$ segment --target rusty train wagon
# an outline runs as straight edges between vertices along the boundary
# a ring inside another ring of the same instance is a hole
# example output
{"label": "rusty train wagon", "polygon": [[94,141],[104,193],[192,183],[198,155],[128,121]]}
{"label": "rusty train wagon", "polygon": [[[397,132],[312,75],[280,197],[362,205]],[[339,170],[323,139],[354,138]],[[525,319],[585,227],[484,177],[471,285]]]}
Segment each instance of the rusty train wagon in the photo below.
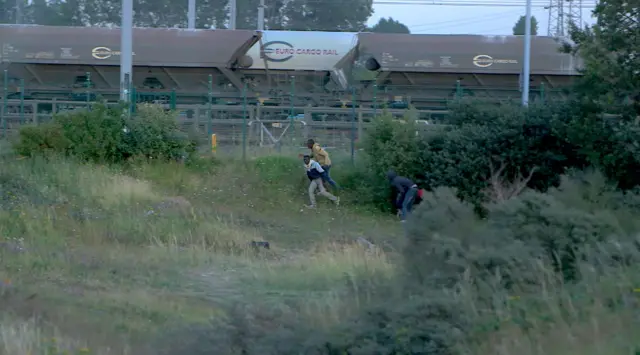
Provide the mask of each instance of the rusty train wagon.
{"label": "rusty train wagon", "polygon": [[[99,94],[108,99],[117,100],[119,91],[120,29],[88,27],[65,27],[2,25],[0,29],[0,39],[2,47],[2,69],[8,70],[10,82],[14,84],[19,79],[25,79],[26,96],[30,99],[70,99],[86,93],[86,86],[90,83],[92,93]],[[143,100],[151,99],[164,100],[172,91],[186,100],[200,101],[207,96],[210,74],[218,98],[235,98],[243,86],[233,73],[234,68],[250,64],[250,58],[245,55],[246,51],[259,41],[260,35],[257,31],[243,30],[235,31],[135,28],[133,32],[133,85]]]}
{"label": "rusty train wagon", "polygon": [[[239,104],[244,86],[250,102],[279,107],[300,106],[328,107],[349,106],[355,94],[359,104],[368,106],[374,103],[402,108],[410,104],[426,109],[441,109],[456,93],[498,100],[518,97],[522,70],[523,36],[429,35],[323,32],[227,30],[203,30],[135,28],[133,32],[133,83],[140,101],[166,102],[173,95],[178,104],[202,104],[207,102],[210,86],[216,104]],[[55,27],[42,26],[0,25],[1,66],[8,71],[10,85],[16,85],[17,79],[24,79],[27,99],[49,100],[53,98],[71,100],[84,96],[88,91],[117,101],[119,84],[120,30],[115,28]],[[532,39],[531,85],[533,93],[545,91],[549,95],[560,94],[559,89],[568,85],[578,73],[580,59],[559,51],[561,45],[554,38],[537,36]]]}

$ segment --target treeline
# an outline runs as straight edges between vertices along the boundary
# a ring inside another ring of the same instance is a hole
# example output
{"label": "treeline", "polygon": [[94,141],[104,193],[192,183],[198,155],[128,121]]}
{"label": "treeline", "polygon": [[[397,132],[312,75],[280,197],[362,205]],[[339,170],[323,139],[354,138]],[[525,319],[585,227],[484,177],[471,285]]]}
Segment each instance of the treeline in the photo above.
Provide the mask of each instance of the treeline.
{"label": "treeline", "polygon": [[[353,0],[347,8],[341,1],[329,0],[325,1],[307,0],[276,0],[267,2],[265,13],[265,24],[267,29],[276,30],[358,31],[366,28],[366,22],[373,13],[371,0]],[[15,23],[17,14],[22,13],[22,23],[31,24],[61,26],[118,26],[121,22],[121,0],[22,0],[21,11],[17,11],[15,0],[0,0],[0,23]],[[134,25],[141,27],[187,27],[187,1],[153,0],[134,1]],[[196,28],[227,28],[229,0],[197,0],[197,11]],[[237,0],[237,29],[256,29],[259,0]]]}

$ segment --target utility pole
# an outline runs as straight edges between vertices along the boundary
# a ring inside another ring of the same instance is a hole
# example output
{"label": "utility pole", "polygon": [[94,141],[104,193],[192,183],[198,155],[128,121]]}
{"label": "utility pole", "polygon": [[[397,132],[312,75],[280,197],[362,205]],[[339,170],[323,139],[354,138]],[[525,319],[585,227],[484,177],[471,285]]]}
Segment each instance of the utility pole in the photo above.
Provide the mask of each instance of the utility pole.
{"label": "utility pole", "polygon": [[236,29],[237,9],[237,7],[236,0],[230,0],[229,3],[230,8],[229,11],[229,29],[234,30]]}
{"label": "utility pole", "polygon": [[130,91],[132,80],[132,41],[133,13],[132,0],[122,0],[122,12],[121,33],[120,66],[120,99],[128,102],[130,99]]}
{"label": "utility pole", "polygon": [[530,81],[530,75],[531,43],[531,14],[532,0],[527,0],[526,4],[525,27],[524,55],[523,83],[522,98],[522,106],[528,106],[529,97]]}
{"label": "utility pole", "polygon": [[15,18],[16,24],[22,24],[23,22],[23,10],[24,0],[16,0],[16,5],[15,14],[16,14]]}
{"label": "utility pole", "polygon": [[188,28],[193,30],[194,28],[195,30],[196,14],[196,0],[188,0]]}
{"label": "utility pole", "polygon": [[260,0],[260,3],[258,7],[258,28],[256,28],[260,31],[264,31],[264,23],[265,19],[264,18],[265,4],[265,0]]}

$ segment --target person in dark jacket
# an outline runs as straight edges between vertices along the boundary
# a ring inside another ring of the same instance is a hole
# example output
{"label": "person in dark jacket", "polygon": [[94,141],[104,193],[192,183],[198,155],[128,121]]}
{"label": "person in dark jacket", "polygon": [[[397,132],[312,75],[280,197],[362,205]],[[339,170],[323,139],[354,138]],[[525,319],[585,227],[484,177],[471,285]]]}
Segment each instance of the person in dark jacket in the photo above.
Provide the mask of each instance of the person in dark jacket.
{"label": "person in dark jacket", "polygon": [[395,191],[397,193],[395,201],[396,208],[400,211],[401,222],[404,222],[411,211],[418,192],[418,186],[411,180],[402,176],[398,176],[396,172],[391,170],[387,173],[387,177],[392,187]]}
{"label": "person in dark jacket", "polygon": [[339,198],[326,191],[324,186],[322,177],[324,172],[324,170],[319,163],[311,159],[310,155],[304,155],[303,159],[307,175],[310,181],[308,192],[311,204],[306,207],[313,208],[317,207],[316,206],[315,192],[317,188],[320,190],[319,194],[333,201],[337,206],[340,202]]}

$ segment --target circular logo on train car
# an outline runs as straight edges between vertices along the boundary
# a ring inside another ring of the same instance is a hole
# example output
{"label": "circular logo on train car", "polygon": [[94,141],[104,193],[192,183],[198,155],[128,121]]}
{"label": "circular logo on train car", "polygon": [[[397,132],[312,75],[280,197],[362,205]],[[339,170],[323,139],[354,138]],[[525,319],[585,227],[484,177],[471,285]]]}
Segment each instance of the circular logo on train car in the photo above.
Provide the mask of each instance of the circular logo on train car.
{"label": "circular logo on train car", "polygon": [[488,55],[478,55],[473,58],[473,64],[478,67],[484,68],[492,66],[494,64],[518,64],[518,61],[514,59],[495,59],[492,57]]}
{"label": "circular logo on train car", "polygon": [[106,47],[96,47],[92,49],[92,55],[94,58],[102,60],[110,58],[114,53],[110,48]]}
{"label": "circular logo on train car", "polygon": [[494,62],[492,57],[488,55],[478,55],[473,58],[473,64],[479,67],[487,67],[491,66]]}
{"label": "circular logo on train car", "polygon": [[295,53],[295,49],[293,45],[287,42],[283,41],[272,41],[264,44],[262,48],[262,56],[269,61],[274,62],[285,62],[289,60],[293,57]]}

